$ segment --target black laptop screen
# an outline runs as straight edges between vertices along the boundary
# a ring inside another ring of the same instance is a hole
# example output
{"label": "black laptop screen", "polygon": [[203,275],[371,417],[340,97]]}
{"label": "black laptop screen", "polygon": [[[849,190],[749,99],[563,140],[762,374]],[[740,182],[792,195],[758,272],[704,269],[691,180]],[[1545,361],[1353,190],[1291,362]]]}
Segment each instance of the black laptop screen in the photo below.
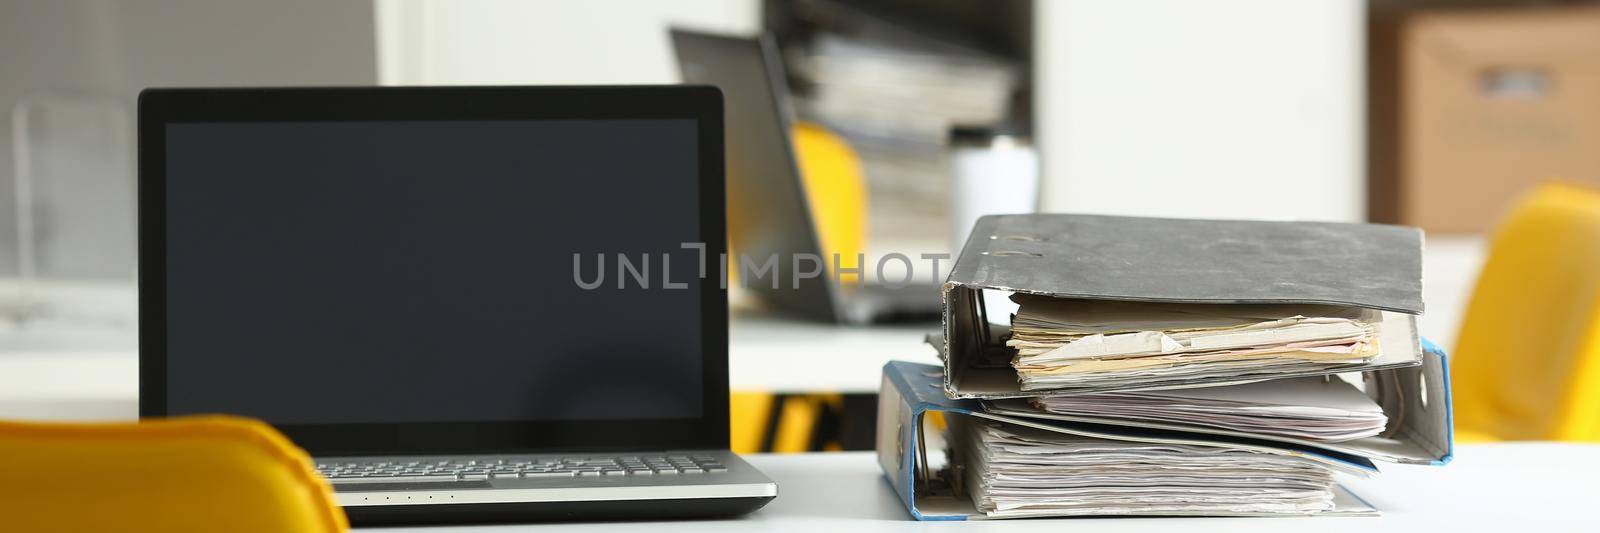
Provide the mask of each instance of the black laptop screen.
{"label": "black laptop screen", "polygon": [[[698,236],[696,121],[684,119],[607,120],[173,123],[166,128],[166,404],[169,414],[226,413],[254,416],[275,424],[310,424],[699,418],[704,413],[700,283],[697,250],[680,246]],[[619,275],[618,253],[626,254],[631,268]]]}

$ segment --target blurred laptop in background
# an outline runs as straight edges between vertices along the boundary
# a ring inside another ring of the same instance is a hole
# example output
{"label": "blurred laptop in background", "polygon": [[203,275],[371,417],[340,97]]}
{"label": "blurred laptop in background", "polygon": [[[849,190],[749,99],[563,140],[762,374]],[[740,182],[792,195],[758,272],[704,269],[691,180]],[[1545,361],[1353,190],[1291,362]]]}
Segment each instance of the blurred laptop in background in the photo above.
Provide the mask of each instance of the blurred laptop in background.
{"label": "blurred laptop in background", "polygon": [[[794,119],[787,103],[789,95],[778,50],[769,35],[756,38],[734,37],[674,29],[670,34],[684,82],[717,86],[724,94],[731,249],[736,254],[759,265],[771,257],[778,257],[776,270],[768,274],[779,278],[775,284],[765,277],[758,281],[747,279],[743,285],[771,308],[819,320],[857,324],[881,322],[936,321],[941,311],[937,279],[915,279],[902,285],[874,278],[877,266],[870,259],[863,261],[859,284],[841,283],[831,270],[833,257],[823,250],[790,133]],[[823,274],[815,277],[798,276],[790,268],[796,256],[824,258]],[[847,268],[854,259],[845,259],[841,261]],[[741,267],[737,258],[729,269]]]}

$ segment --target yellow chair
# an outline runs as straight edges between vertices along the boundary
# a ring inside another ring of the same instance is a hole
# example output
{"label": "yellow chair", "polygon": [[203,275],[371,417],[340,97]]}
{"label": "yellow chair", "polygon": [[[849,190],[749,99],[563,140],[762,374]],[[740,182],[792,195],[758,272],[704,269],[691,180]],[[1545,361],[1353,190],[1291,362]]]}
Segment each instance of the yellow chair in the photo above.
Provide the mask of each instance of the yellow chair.
{"label": "yellow chair", "polygon": [[1461,440],[1541,440],[1600,441],[1600,191],[1567,184],[1546,184],[1524,197],[1498,228],[1464,320],[1451,363],[1455,418]]}
{"label": "yellow chair", "polygon": [[843,395],[826,393],[794,394],[776,394],[760,392],[733,392],[730,398],[730,446],[735,453],[797,453],[811,451],[839,451],[843,448],[834,435],[828,434],[822,424],[824,418],[845,416]]}
{"label": "yellow chair", "polygon": [[[792,129],[796,158],[824,258],[832,268],[832,257],[837,253],[842,269],[861,268],[856,255],[865,251],[868,205],[866,184],[859,157],[843,138],[816,124],[799,121]],[[845,273],[839,278],[842,283],[851,284],[859,280],[855,273]]]}
{"label": "yellow chair", "polygon": [[94,531],[183,533],[188,532],[334,532],[348,530],[346,517],[333,498],[331,488],[312,468],[308,455],[271,427],[255,420],[221,416],[199,416],[129,423],[84,424],[0,422],[0,515],[0,530],[21,532]]}

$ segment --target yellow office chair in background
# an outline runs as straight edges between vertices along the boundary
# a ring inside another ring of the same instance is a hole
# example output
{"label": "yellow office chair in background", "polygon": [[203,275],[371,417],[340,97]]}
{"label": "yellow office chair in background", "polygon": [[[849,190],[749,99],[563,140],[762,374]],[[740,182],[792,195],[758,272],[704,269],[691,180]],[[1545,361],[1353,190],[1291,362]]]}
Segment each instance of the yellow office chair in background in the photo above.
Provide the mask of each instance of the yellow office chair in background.
{"label": "yellow office chair in background", "polygon": [[1457,431],[1462,440],[1543,440],[1600,441],[1600,191],[1568,184],[1545,184],[1521,199],[1493,236],[1487,260],[1466,313],[1450,365]]}
{"label": "yellow office chair in background", "polygon": [[[856,255],[865,251],[867,235],[868,200],[867,187],[859,156],[842,137],[819,125],[807,122],[797,122],[792,128],[794,151],[821,249],[831,269],[831,256],[839,254],[841,266],[847,269],[864,267],[855,261]],[[856,274],[848,273],[840,276],[841,283],[850,284],[859,281]]]}
{"label": "yellow office chair in background", "polygon": [[160,532],[165,533],[212,532],[248,533],[285,532],[323,533],[348,530],[346,516],[334,501],[330,486],[313,470],[307,454],[266,423],[243,418],[222,416],[198,416],[128,423],[97,424],[0,422],[0,518],[0,531]]}

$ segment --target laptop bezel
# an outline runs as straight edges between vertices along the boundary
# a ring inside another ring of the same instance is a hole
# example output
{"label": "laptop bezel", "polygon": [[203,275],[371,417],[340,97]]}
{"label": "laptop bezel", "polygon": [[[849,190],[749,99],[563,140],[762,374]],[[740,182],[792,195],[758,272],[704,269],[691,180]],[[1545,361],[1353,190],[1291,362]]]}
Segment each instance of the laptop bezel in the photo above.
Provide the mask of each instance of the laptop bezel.
{"label": "laptop bezel", "polygon": [[[147,89],[140,94],[138,121],[140,380],[139,415],[143,418],[167,416],[166,231],[166,125],[187,122],[372,121],[626,119],[682,118],[696,120],[699,170],[699,241],[705,243],[707,257],[720,257],[726,250],[722,95],[717,88],[703,86],[570,86],[558,87],[273,88],[269,89]],[[274,425],[298,444],[317,456],[559,452],[577,450],[728,449],[727,289],[715,277],[701,281],[703,412],[699,418],[642,420],[317,424]]]}

